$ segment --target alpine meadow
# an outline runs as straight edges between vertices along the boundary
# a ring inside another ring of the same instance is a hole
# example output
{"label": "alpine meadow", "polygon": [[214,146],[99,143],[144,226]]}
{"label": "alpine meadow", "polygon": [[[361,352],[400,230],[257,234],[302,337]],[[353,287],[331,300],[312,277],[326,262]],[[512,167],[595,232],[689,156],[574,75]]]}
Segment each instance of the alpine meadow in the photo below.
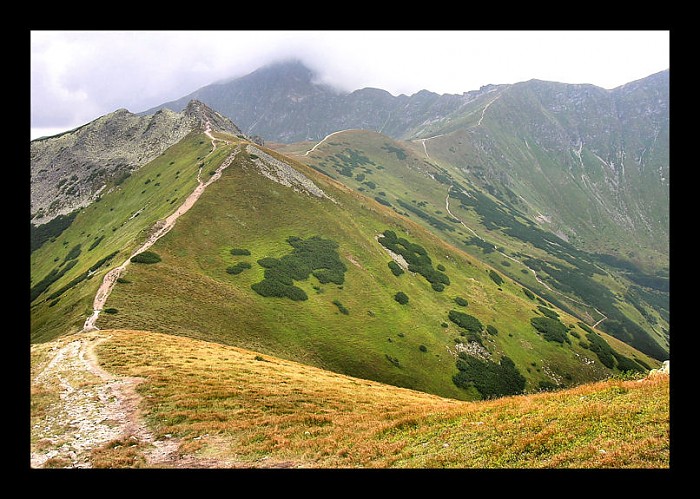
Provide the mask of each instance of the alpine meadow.
{"label": "alpine meadow", "polygon": [[137,115],[122,108],[73,130],[30,142],[31,182],[30,336],[31,358],[31,464],[32,468],[670,468],[669,70],[608,90],[594,86],[535,80],[490,86],[458,95],[422,91],[407,97],[372,88],[346,92],[321,83],[301,61],[289,61],[262,67],[246,76],[213,84]]}

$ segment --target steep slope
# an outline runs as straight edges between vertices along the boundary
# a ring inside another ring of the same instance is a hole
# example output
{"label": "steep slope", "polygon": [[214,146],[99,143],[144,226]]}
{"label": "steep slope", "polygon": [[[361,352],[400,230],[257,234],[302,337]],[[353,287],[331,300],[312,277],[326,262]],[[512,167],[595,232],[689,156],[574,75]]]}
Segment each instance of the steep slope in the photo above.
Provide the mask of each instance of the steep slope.
{"label": "steep slope", "polygon": [[237,136],[211,131],[211,123],[207,120],[207,128],[196,127],[179,142],[167,149],[155,159],[104,191],[98,199],[88,206],[72,212],[71,217],[58,217],[49,223],[33,228],[32,239],[30,285],[31,341],[47,341],[57,335],[82,329],[87,318],[91,315],[97,292],[107,271],[121,264],[146,242],[167,230],[168,220],[178,212],[186,210],[193,193],[202,190],[205,184],[214,178],[216,171],[234,154],[241,139]]}
{"label": "steep slope", "polygon": [[32,224],[37,225],[44,224],[61,215],[66,215],[95,201],[105,189],[118,185],[129,175],[143,165],[155,159],[168,148],[179,142],[196,129],[203,129],[206,123],[214,130],[240,135],[240,130],[228,119],[197,101],[188,101],[180,112],[176,113],[166,109],[148,116],[138,116],[124,109],[120,109],[72,131],[55,136],[38,139],[30,142],[30,160],[31,204]]}
{"label": "steep slope", "polygon": [[422,136],[434,135],[424,142],[425,153],[440,165],[451,165],[460,170],[462,174],[513,207],[539,220],[543,227],[586,251],[608,254],[631,262],[647,271],[657,272],[667,268],[669,251],[669,72],[665,71],[609,91],[589,85],[568,85],[534,80],[501,88],[474,104],[476,108],[466,113],[455,113],[447,121],[436,124]]}
{"label": "steep slope", "polygon": [[595,325],[651,355],[661,359],[668,355],[669,308],[667,290],[654,289],[655,282],[643,279],[648,276],[629,268],[621,269],[616,261],[581,250],[542,227],[537,219],[494,189],[483,190],[481,180],[448,163],[432,159],[433,141],[398,142],[378,133],[363,131],[346,131],[334,134],[318,144],[277,145],[277,149],[305,162],[327,175],[373,198],[379,203],[419,223],[445,241],[468,252],[551,302],[575,315],[590,326]]}
{"label": "steep slope", "polygon": [[70,336],[32,347],[31,457],[34,468],[390,468],[670,468],[669,376],[659,375],[632,381],[610,380],[558,392],[479,402],[461,402],[337,374],[243,349],[142,331],[107,331]]}

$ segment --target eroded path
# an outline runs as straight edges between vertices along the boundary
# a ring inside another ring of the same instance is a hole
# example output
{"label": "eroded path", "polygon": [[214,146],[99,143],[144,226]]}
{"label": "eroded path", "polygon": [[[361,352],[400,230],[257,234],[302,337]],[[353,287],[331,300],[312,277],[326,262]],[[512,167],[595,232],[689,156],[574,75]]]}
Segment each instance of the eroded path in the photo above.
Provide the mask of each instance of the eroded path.
{"label": "eroded path", "polygon": [[[149,237],[140,247],[131,254],[129,258],[119,266],[111,270],[106,274],[93,302],[93,314],[86,319],[82,331],[92,331],[98,329],[96,322],[117,280],[130,262],[132,257],[148,249],[171,230],[178,218],[187,212],[196,202],[208,186],[220,178],[223,170],[231,164],[241,149],[238,145],[234,150],[221,164],[207,181],[203,182],[200,177],[201,167],[197,177],[198,185],[194,190],[174,212],[165,219],[157,222],[152,229]],[[209,126],[204,132],[212,141],[212,153],[216,148],[216,140],[212,135]]]}
{"label": "eroded path", "polygon": [[102,331],[92,331],[69,336],[50,343],[32,346],[32,376],[31,383],[32,397],[41,400],[32,404],[31,433],[31,467],[94,468],[94,450],[121,446],[137,449],[139,466],[155,468],[169,468],[230,467],[230,464],[179,454],[179,439],[169,436],[157,440],[147,426],[139,409],[141,398],[135,389],[144,379],[113,375],[99,366],[94,348],[111,337]]}
{"label": "eroded path", "polygon": [[157,441],[141,420],[138,409],[139,396],[135,388],[142,380],[138,378],[117,377],[100,368],[95,358],[94,347],[109,338],[98,331],[66,338],[53,344],[39,372],[31,378],[32,395],[42,394],[57,397],[44,411],[44,418],[33,419],[31,462],[32,467],[54,466],[80,468],[92,468],[91,451],[115,440],[144,444],[149,448],[144,457],[147,463],[154,465],[160,462],[171,461],[178,448],[178,442],[172,439]]}

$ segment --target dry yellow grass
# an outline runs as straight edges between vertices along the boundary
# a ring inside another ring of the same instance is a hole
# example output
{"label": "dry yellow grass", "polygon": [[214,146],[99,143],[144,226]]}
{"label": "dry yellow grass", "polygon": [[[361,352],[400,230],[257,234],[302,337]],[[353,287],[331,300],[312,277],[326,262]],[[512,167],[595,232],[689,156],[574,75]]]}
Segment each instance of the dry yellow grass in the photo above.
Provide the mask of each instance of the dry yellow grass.
{"label": "dry yellow grass", "polygon": [[325,468],[391,467],[434,468],[669,468],[669,384],[667,376],[628,381],[614,380],[591,384],[559,392],[513,397],[481,402],[461,402],[345,376],[232,347],[154,333],[131,331],[104,331],[113,337],[96,348],[102,367],[117,374],[146,378],[139,386],[144,412],[157,438],[180,438],[180,454],[193,454],[211,462],[246,467],[274,466]]}

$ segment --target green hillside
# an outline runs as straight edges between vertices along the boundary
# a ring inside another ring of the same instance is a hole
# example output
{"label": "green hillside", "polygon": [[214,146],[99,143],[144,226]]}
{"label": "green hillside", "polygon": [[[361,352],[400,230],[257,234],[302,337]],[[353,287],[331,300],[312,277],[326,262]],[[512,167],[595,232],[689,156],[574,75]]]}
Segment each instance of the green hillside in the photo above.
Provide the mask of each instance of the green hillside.
{"label": "green hillside", "polygon": [[[444,152],[457,145],[460,135],[440,137],[428,141],[398,142],[378,133],[363,131],[344,131],[329,137],[317,145],[303,144],[275,146],[279,151],[289,154],[372,198],[404,217],[409,217],[447,242],[471,254],[550,302],[571,313],[590,326],[597,325],[618,338],[659,359],[668,356],[669,312],[667,278],[645,274],[628,261],[604,254],[586,252],[556,235],[527,209],[519,196],[501,185],[499,190],[484,181],[480,166],[463,171],[458,161],[436,160],[434,151]],[[552,179],[540,172],[530,177],[547,184],[537,188],[541,191],[556,191],[548,183]],[[439,140],[444,141],[439,147],[432,144]]]}
{"label": "green hillside", "polygon": [[73,222],[64,230],[45,231],[50,237],[42,237],[31,254],[30,295],[31,341],[48,341],[62,333],[79,331],[92,310],[92,303],[103,276],[107,270],[123,263],[144,240],[157,220],[164,218],[178,206],[197,185],[197,173],[201,164],[205,173],[227,153],[224,147],[209,155],[212,148],[211,141],[202,133],[192,133],[183,140],[170,148],[146,167],[123,177],[108,185],[100,199],[87,207],[75,212]]}
{"label": "green hillside", "polygon": [[[522,285],[451,245],[395,211],[303,165],[265,149],[246,146],[169,233],[150,248],[157,263],[131,263],[116,284],[97,322],[99,328],[145,329],[237,346],[346,374],[459,399],[475,399],[572,385],[604,378],[614,371],[655,367],[659,363],[606,336],[590,332],[585,324],[523,289]],[[145,238],[154,223],[168,215],[196,184],[196,172],[203,162],[202,175],[212,172],[233,150],[239,140],[228,135],[229,144],[211,152],[211,143],[204,135],[191,137],[138,171],[77,216],[67,230],[34,252],[33,287],[54,269],[77,263],[35,298],[32,307],[32,340],[40,342],[80,328],[91,310],[93,296],[106,270],[122,263]],[[70,285],[55,298],[50,298],[100,259],[120,251],[89,277]],[[80,251],[75,258],[68,252],[80,243]],[[434,191],[448,192],[442,183]]]}

